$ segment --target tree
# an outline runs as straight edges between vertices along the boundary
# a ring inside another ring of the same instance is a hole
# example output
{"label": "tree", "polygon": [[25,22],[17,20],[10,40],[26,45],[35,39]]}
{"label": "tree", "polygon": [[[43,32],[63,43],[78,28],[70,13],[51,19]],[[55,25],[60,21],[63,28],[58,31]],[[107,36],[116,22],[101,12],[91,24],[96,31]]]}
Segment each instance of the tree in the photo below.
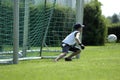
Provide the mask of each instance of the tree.
{"label": "tree", "polygon": [[92,1],[89,3],[85,5],[84,12],[84,24],[87,26],[84,28],[83,35],[83,43],[86,45],[104,45],[106,36],[106,24],[104,16],[102,16],[101,11],[101,3],[97,1],[99,0],[93,0],[95,1]]}
{"label": "tree", "polygon": [[113,14],[112,19],[112,23],[118,23],[120,21],[117,14]]}
{"label": "tree", "polygon": [[105,19],[107,19],[109,24],[113,23],[112,22],[112,18],[113,17],[109,16]]}

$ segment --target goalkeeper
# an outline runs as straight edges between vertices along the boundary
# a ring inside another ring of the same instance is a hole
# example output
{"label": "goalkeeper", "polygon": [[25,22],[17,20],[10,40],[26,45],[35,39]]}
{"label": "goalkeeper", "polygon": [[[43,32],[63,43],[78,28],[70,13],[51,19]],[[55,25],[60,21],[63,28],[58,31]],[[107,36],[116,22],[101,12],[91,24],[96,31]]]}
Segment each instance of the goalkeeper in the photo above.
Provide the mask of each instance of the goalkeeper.
{"label": "goalkeeper", "polygon": [[65,61],[72,61],[72,57],[77,55],[80,54],[82,48],[83,50],[85,48],[83,44],[81,43],[80,36],[81,31],[82,33],[82,28],[85,26],[80,24],[75,24],[74,27],[74,31],[67,36],[62,42],[62,52],[55,60],[55,62],[59,61],[59,60],[67,55],[68,51],[72,51],[73,53],[67,57],[66,56]]}

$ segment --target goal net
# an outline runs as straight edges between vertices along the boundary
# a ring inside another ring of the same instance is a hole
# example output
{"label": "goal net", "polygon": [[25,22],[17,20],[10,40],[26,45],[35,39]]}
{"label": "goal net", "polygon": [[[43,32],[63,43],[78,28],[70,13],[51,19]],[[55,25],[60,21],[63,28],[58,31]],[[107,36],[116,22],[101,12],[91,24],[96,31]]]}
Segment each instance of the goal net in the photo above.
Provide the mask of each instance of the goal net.
{"label": "goal net", "polygon": [[75,8],[75,0],[57,0],[56,3],[55,9],[54,10],[53,15],[51,19],[50,24],[48,31],[48,33],[46,37],[43,49],[42,56],[44,58],[55,58],[59,53],[60,55],[61,49],[61,43],[64,38],[71,32],[73,28],[72,28],[75,23],[76,19],[75,16],[76,18],[75,11],[76,13]]}
{"label": "goal net", "polygon": [[2,59],[12,57],[12,55],[8,55],[8,54],[13,52],[12,48],[13,42],[11,41],[13,41],[12,37],[13,31],[13,13],[12,4],[11,0],[0,0],[0,59]]}
{"label": "goal net", "polygon": [[[76,19],[75,20],[76,15],[75,4],[76,4],[75,0],[20,0],[19,3],[19,50],[18,54],[19,58],[24,57],[37,57],[41,56],[42,58],[53,57],[57,55],[61,52],[61,42],[65,37],[67,35],[71,32]],[[8,59],[13,58],[13,0],[0,0],[0,42],[0,59]]]}
{"label": "goal net", "polygon": [[[42,54],[42,47],[44,44],[42,43],[45,43],[45,37],[47,34],[48,29],[49,27],[53,12],[55,6],[56,0],[19,0],[19,50],[18,54],[19,58],[22,57],[27,57],[40,56],[40,51]],[[0,0],[0,60],[5,59],[12,59],[13,57],[13,15],[13,10],[14,0]]]}

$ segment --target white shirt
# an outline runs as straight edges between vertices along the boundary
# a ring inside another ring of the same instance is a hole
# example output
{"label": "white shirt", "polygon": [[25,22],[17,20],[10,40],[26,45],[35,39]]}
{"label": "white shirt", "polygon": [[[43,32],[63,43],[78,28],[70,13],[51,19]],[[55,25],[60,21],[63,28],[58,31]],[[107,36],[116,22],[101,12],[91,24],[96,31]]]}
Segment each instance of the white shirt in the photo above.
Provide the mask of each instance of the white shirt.
{"label": "white shirt", "polygon": [[71,33],[61,42],[68,44],[69,45],[74,45],[76,43],[75,36],[76,33],[80,31],[75,31]]}

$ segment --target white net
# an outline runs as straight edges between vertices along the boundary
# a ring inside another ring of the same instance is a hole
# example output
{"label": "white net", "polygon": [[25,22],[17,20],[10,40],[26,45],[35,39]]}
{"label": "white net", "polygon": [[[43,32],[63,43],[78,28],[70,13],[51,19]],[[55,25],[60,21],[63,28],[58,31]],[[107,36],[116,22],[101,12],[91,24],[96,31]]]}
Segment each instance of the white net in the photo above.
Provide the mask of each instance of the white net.
{"label": "white net", "polygon": [[[20,0],[19,5],[19,29],[20,27],[19,34],[19,54],[18,52],[19,57],[26,57],[40,56],[40,52],[42,48],[43,42],[44,42],[47,31],[53,12],[56,0],[24,0]],[[5,59],[12,58],[13,56],[13,0],[0,0],[0,59]]]}
{"label": "white net", "polygon": [[[60,53],[61,49],[61,42],[65,37],[67,35],[72,31],[72,26],[74,25],[75,21],[75,12],[76,14],[75,8],[75,4],[76,4],[75,0],[20,0],[19,5],[20,5],[19,10],[19,25],[20,29],[19,34],[19,54],[18,52],[19,57],[24,57],[43,56],[55,56]],[[13,0],[0,0],[0,59],[5,59],[12,58],[13,56]]]}

